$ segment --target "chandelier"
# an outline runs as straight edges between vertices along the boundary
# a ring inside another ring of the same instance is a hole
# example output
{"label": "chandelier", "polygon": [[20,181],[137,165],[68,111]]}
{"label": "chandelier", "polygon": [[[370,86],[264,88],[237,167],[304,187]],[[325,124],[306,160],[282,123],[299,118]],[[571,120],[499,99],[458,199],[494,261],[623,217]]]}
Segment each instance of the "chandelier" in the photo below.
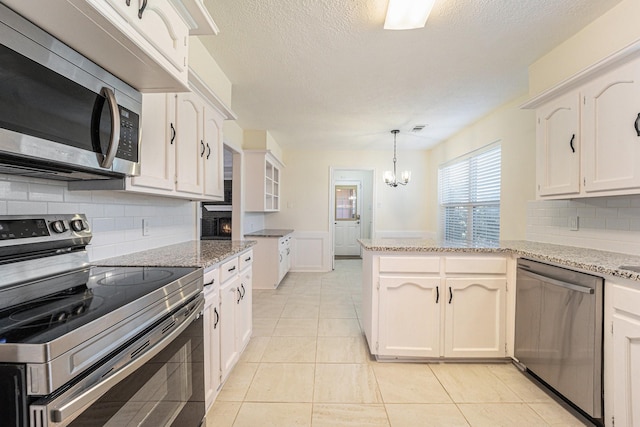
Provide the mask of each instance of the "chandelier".
{"label": "chandelier", "polygon": [[411,175],[411,171],[403,171],[401,175],[400,180],[397,179],[396,164],[397,160],[396,155],[396,137],[399,132],[397,129],[390,132],[394,135],[394,146],[393,167],[393,171],[385,171],[383,177],[386,184],[392,187],[396,187],[399,185],[406,185],[410,181]]}

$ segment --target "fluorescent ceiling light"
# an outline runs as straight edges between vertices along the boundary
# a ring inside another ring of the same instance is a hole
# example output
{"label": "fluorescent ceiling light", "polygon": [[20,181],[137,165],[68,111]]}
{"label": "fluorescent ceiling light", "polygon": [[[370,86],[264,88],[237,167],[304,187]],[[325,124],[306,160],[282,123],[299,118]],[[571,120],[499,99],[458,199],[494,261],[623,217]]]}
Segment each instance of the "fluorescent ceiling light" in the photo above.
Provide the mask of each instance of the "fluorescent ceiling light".
{"label": "fluorescent ceiling light", "polygon": [[421,28],[425,26],[428,17],[436,0],[389,0],[386,18],[384,25],[384,29],[399,30]]}

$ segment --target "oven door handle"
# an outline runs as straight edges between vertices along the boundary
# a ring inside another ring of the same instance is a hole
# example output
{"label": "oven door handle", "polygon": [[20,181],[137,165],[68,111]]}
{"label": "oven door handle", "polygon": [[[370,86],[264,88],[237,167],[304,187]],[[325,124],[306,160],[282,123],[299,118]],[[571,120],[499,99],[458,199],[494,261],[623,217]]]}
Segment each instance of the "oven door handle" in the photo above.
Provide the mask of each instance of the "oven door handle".
{"label": "oven door handle", "polygon": [[564,288],[583,293],[590,294],[594,294],[595,290],[592,288],[580,285],[570,283],[554,279],[519,268],[518,271],[519,274],[523,274],[550,284]]}
{"label": "oven door handle", "polygon": [[[181,309],[169,318],[170,322],[165,321],[133,344],[118,354],[115,360],[107,366],[103,365],[100,370],[105,370],[105,376],[93,384],[86,384],[80,383],[54,399],[40,406],[37,401],[31,405],[31,412],[35,409],[39,411],[43,409],[46,415],[54,425],[65,425],[73,420],[114,386],[150,360],[164,349],[196,319],[200,316],[204,307],[204,299],[200,297]],[[172,322],[177,324],[174,329],[143,352],[134,355],[137,349],[142,348],[151,335],[171,326]],[[124,359],[133,357],[133,359],[110,374],[111,369]]]}

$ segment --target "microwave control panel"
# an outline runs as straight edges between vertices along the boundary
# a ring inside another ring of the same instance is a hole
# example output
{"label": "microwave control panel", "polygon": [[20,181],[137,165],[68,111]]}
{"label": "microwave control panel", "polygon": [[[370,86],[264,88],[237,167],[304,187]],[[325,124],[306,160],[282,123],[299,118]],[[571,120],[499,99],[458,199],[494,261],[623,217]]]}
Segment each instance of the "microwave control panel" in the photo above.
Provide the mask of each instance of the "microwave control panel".
{"label": "microwave control panel", "polygon": [[120,141],[116,156],[119,158],[138,163],[139,119],[140,121],[139,115],[119,105],[120,115]]}

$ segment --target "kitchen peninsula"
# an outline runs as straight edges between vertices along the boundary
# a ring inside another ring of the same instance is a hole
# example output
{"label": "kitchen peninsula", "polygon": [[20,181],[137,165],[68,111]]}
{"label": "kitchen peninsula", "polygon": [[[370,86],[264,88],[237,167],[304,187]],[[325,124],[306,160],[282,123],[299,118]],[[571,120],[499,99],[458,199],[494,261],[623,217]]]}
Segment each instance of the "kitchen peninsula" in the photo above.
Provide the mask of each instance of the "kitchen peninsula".
{"label": "kitchen peninsula", "polygon": [[[552,325],[553,331],[545,329],[545,336],[573,336],[572,346],[580,336],[595,347],[580,347],[580,351],[587,351],[604,370],[593,379],[598,383],[591,388],[604,404],[604,414],[621,413],[632,407],[631,392],[637,385],[629,383],[628,379],[633,377],[631,369],[637,359],[633,352],[634,343],[640,335],[640,325],[637,321],[640,311],[640,256],[528,241],[503,241],[494,246],[473,245],[467,246],[419,239],[381,240],[361,239],[360,243],[363,249],[363,297],[362,322],[370,352],[381,360],[418,360],[431,361],[469,359],[517,360],[518,351],[536,352],[539,345],[548,346],[548,342],[529,342],[525,331],[538,322]],[[533,260],[559,267],[572,277],[584,272],[604,283],[600,291],[585,291],[583,287],[571,284],[565,285],[556,278],[521,272],[521,264],[533,264],[525,260]],[[584,315],[587,306],[594,307],[596,329],[588,332],[589,319]],[[529,301],[540,298],[542,305],[521,305],[520,294],[527,296]],[[592,417],[601,419],[603,412],[597,411]]]}

